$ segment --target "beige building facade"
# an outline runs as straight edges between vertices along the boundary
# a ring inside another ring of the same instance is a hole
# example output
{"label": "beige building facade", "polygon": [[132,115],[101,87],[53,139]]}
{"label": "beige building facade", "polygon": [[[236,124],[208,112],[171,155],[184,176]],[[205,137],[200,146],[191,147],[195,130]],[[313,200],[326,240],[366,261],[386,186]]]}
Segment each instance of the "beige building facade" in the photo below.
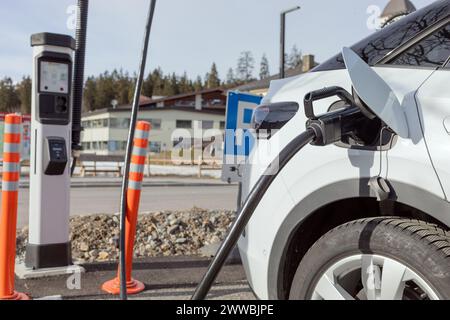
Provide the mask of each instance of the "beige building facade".
{"label": "beige building facade", "polygon": [[[139,112],[139,120],[149,121],[152,125],[149,148],[151,153],[160,153],[171,150],[179,141],[182,136],[185,142],[189,141],[189,138],[196,139],[202,138],[206,139],[214,135],[223,134],[225,127],[225,115],[221,112],[202,110],[165,108],[163,109],[155,109],[143,110]],[[121,155],[125,153],[126,143],[130,124],[131,110],[110,109],[106,109],[84,114],[82,120],[82,124],[84,128],[82,135],[82,145],[85,153],[94,153],[98,155]]]}

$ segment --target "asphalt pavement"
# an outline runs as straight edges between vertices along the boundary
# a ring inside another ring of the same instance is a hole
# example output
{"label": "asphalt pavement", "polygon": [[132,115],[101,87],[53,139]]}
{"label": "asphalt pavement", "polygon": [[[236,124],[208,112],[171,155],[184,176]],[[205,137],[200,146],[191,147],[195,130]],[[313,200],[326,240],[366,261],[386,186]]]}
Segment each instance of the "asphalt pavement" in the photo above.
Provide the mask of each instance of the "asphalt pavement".
{"label": "asphalt pavement", "polygon": [[[183,210],[198,207],[206,209],[219,209],[236,210],[237,185],[230,185],[214,179],[205,179],[170,177],[146,178],[143,186],[140,209],[141,212],[150,212],[166,210]],[[139,300],[187,300],[191,296],[209,264],[209,259],[194,257],[166,257],[162,258],[150,258],[134,262],[134,277],[146,284],[145,292],[129,298]],[[111,263],[89,264],[84,266],[87,272],[80,275],[79,280],[73,283],[74,275],[70,275],[34,280],[16,280],[16,290],[27,294],[36,299],[47,299],[104,300],[118,298],[106,294],[100,290],[102,283],[115,277],[117,273],[117,263]],[[119,212],[119,202],[121,178],[76,178],[72,180],[71,199],[71,215],[112,214]],[[256,299],[247,283],[245,274],[241,264],[235,262],[224,267],[208,299],[233,300],[251,300]],[[22,227],[28,224],[29,198],[28,180],[22,180],[19,196],[18,227]]]}
{"label": "asphalt pavement", "polygon": [[[163,258],[151,258],[135,262],[133,276],[144,283],[146,287],[144,292],[135,296],[130,296],[130,299],[141,300],[188,300],[194,292],[196,286],[204,274],[209,263],[208,259],[189,257],[165,257]],[[34,280],[16,280],[16,290],[27,294],[35,299],[93,300],[108,300],[117,298],[101,291],[101,285],[106,281],[113,279],[117,273],[117,265],[113,263],[104,263],[100,264],[90,264],[85,266],[87,272],[80,275],[78,280],[72,275]],[[244,271],[241,265],[236,263],[225,266],[219,276],[216,283],[207,299],[230,300],[254,300],[255,297],[247,283]]]}
{"label": "asphalt pavement", "polygon": [[[196,207],[213,210],[217,209],[236,210],[237,185],[226,184],[214,179],[206,179],[167,177],[165,178],[150,178],[146,179],[143,187],[140,208],[140,212],[150,212],[166,210],[185,210]],[[71,192],[71,215],[114,214],[119,211],[120,195],[120,186],[121,180],[117,178],[78,178],[73,180]],[[23,181],[19,194],[18,228],[28,225],[29,207],[29,190],[27,186],[27,181]]]}

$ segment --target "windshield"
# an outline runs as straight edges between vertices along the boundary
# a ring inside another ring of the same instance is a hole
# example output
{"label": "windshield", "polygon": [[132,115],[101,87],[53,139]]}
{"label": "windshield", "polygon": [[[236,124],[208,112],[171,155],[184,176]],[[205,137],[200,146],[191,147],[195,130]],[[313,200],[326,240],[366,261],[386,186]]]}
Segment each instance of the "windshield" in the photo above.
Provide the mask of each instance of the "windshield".
{"label": "windshield", "polygon": [[[440,0],[416,12],[411,14],[392,24],[366,38],[351,47],[360,57],[370,65],[373,66],[393,50],[405,43],[421,32],[435,23],[450,15],[450,0]],[[342,54],[338,54],[312,70],[313,72],[343,69],[345,69],[345,65],[343,59]]]}

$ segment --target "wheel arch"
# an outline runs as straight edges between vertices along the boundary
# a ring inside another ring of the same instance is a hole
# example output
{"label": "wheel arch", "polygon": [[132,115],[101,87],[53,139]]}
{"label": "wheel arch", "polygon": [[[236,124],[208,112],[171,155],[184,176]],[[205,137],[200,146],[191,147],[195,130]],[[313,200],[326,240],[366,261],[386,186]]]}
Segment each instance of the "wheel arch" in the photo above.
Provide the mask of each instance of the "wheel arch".
{"label": "wheel arch", "polygon": [[[293,275],[301,259],[314,242],[330,230],[342,224],[358,219],[382,215],[379,204],[368,186],[368,179],[352,179],[333,183],[315,191],[297,204],[286,217],[277,233],[270,253],[268,275],[269,299],[285,299],[289,293],[290,285],[289,278]],[[396,198],[392,209],[396,216],[410,217],[437,223],[448,229],[450,225],[450,203],[425,190],[419,188],[415,186],[396,181],[389,181]],[[345,214],[333,215],[334,210],[345,211]],[[298,241],[298,236],[301,234],[305,241]]]}

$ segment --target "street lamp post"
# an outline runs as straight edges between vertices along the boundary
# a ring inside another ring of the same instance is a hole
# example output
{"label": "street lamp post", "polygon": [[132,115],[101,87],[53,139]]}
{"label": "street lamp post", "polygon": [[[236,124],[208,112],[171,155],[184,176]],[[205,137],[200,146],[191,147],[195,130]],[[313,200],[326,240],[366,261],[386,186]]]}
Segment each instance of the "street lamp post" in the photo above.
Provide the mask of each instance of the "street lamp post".
{"label": "street lamp post", "polygon": [[300,5],[295,7],[281,12],[281,29],[280,27],[281,32],[280,43],[280,79],[286,78],[285,77],[285,49],[286,31],[285,33],[286,25],[286,16],[287,14],[301,9]]}

